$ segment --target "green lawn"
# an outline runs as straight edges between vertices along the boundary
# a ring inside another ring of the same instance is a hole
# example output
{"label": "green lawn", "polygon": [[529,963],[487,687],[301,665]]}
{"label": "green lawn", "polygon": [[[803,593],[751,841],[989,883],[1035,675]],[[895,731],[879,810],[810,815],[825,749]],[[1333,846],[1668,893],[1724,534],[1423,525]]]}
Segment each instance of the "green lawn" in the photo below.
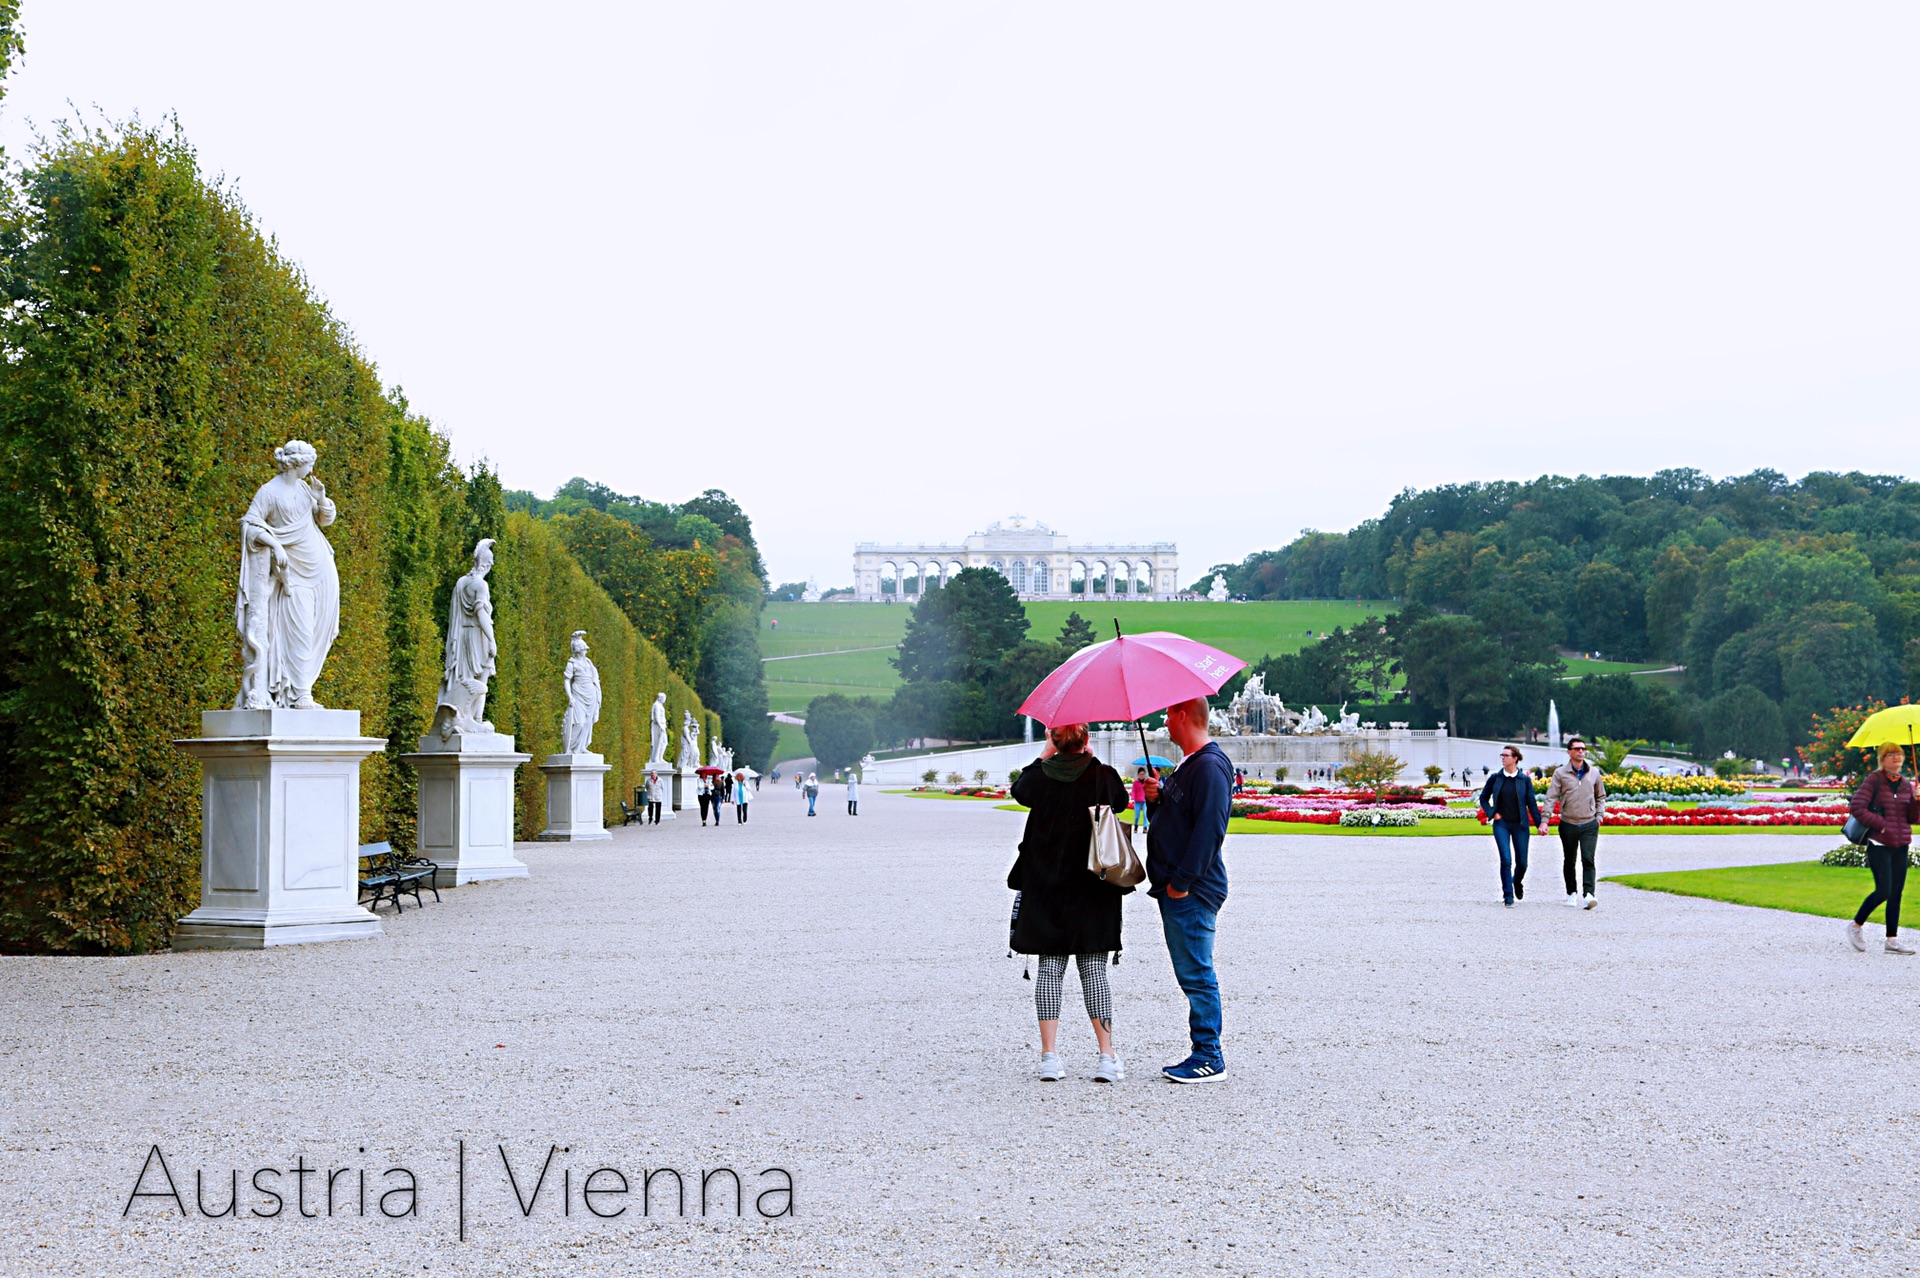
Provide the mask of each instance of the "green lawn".
{"label": "green lawn", "polygon": [[1656,671],[1668,669],[1672,662],[1636,662],[1593,660],[1581,658],[1562,658],[1566,667],[1563,678],[1581,678],[1591,675],[1641,671]]}
{"label": "green lawn", "polygon": [[[900,681],[888,661],[903,634],[910,606],[878,603],[784,603],[766,605],[759,638],[764,664],[771,710],[801,712],[813,697],[834,691],[850,696],[887,696]],[[1103,638],[1111,635],[1115,615],[1128,633],[1173,629],[1252,662],[1267,654],[1296,651],[1334,627],[1384,613],[1387,603],[1292,601],[1239,604],[1189,603],[1082,603],[1078,601],[1029,602],[1026,606],[1034,637],[1056,638],[1069,612],[1079,610]]]}
{"label": "green lawn", "polygon": [[1609,876],[1607,881],[1642,889],[1703,898],[1756,907],[1785,910],[1835,918],[1850,918],[1873,886],[1868,869],[1824,866],[1816,861],[1674,872]]}

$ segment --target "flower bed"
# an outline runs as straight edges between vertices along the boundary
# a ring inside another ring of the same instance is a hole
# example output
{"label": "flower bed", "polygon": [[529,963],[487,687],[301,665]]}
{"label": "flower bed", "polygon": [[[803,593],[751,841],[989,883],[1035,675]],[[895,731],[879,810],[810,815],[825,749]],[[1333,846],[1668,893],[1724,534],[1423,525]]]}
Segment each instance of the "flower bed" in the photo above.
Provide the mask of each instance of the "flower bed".
{"label": "flower bed", "polygon": [[1338,824],[1343,827],[1370,827],[1403,828],[1417,826],[1420,814],[1402,807],[1365,807],[1347,810],[1339,814]]}
{"label": "flower bed", "polygon": [[997,799],[1007,798],[1009,791],[1004,787],[982,786],[971,786],[951,787],[931,785],[920,785],[912,788],[911,793],[933,793],[944,794],[956,797],[967,797]]}
{"label": "flower bed", "polygon": [[1834,827],[1845,820],[1845,810],[1808,810],[1803,807],[1790,808],[1778,805],[1754,805],[1741,809],[1715,808],[1698,808],[1683,810],[1655,810],[1609,805],[1604,820],[1607,825],[1693,827],[1726,826],[1760,827]]}
{"label": "flower bed", "polygon": [[1604,775],[1605,787],[1610,795],[1639,796],[1657,793],[1672,797],[1733,796],[1745,793],[1747,787],[1741,783],[1710,776],[1664,776],[1638,771]]}

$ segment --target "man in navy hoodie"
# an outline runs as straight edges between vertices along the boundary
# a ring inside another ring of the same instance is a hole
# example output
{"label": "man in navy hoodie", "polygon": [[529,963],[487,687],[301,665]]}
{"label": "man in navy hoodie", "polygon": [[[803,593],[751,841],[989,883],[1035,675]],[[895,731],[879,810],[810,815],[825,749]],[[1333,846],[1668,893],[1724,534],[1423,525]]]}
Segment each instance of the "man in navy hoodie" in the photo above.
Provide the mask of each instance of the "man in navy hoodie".
{"label": "man in navy hoodie", "polygon": [[1184,1062],[1164,1068],[1163,1076],[1176,1083],[1211,1082],[1224,1077],[1226,1068],[1220,1041],[1222,1011],[1213,953],[1217,916],[1227,897],[1227,879],[1221,850],[1229,824],[1234,767],[1208,733],[1208,701],[1198,697],[1167,710],[1167,731],[1185,757],[1164,786],[1152,775],[1145,782],[1150,814],[1147,866],[1151,896],[1159,900],[1164,934],[1178,983],[1189,999],[1191,1054]]}

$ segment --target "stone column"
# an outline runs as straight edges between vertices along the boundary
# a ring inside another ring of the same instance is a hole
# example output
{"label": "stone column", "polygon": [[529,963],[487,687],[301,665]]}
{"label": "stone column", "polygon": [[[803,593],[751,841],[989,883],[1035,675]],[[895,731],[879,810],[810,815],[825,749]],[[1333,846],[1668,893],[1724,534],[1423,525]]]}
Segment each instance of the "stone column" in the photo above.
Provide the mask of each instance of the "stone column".
{"label": "stone column", "polygon": [[401,756],[414,767],[418,776],[418,853],[441,866],[434,885],[444,888],[482,880],[528,876],[528,867],[514,857],[514,773],[531,755],[515,753],[513,735],[495,733],[455,733],[444,739],[432,731],[420,740],[420,752]]}
{"label": "stone column", "polygon": [[549,755],[540,768],[547,778],[547,827],[535,837],[540,841],[560,842],[610,840],[612,836],[604,825],[604,777],[611,769],[602,756],[594,753]]}
{"label": "stone column", "polygon": [[274,709],[203,712],[201,738],[177,740],[176,746],[200,761],[202,768],[202,898],[200,906],[176,924],[173,949],[256,949],[277,945],[372,937],[383,933],[379,919],[358,903],[359,764],[384,749],[385,741],[361,736],[359,711]]}

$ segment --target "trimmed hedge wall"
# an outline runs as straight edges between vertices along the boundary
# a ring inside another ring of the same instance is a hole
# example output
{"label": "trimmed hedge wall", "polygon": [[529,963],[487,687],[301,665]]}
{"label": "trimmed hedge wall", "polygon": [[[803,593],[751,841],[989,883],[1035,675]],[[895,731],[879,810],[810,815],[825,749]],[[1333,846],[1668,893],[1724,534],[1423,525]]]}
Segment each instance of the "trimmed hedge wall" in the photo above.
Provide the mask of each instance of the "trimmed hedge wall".
{"label": "trimmed hedge wall", "polygon": [[580,569],[550,525],[521,512],[508,515],[490,578],[500,650],[499,669],[488,703],[488,714],[498,730],[515,734],[518,749],[535,757],[516,776],[516,837],[529,841],[545,826],[545,778],[537,766],[562,748],[561,731],[566,705],[563,676],[573,630],[583,629],[602,682],[603,704],[591,747],[611,765],[605,788],[606,816],[619,820],[618,802],[640,783],[650,746],[650,709],[655,692],[668,691],[669,759],[677,758],[682,712],[691,708],[702,725],[702,749],[708,745],[719,718],[706,711],[688,685],[671,671],[665,655],[641,638],[622,610]]}
{"label": "trimmed hedge wall", "polygon": [[[299,274],[264,240],[236,199],[202,181],[193,153],[178,138],[136,129],[121,135],[63,132],[23,175],[0,209],[0,285],[15,304],[0,321],[0,590],[0,932],[5,951],[138,952],[165,947],[174,921],[199,901],[199,770],[171,741],[198,734],[200,711],[231,705],[239,671],[233,617],[240,515],[257,486],[273,475],[272,448],[292,436],[309,440],[340,518],[327,532],[341,574],[341,630],[314,694],[324,705],[361,710],[363,732],[390,744],[362,768],[362,838],[412,846],[415,800],[411,771],[397,760],[428,727],[440,674],[445,603],[484,519],[443,438],[392,395]],[[611,618],[612,602],[582,592],[580,571],[527,530],[510,530],[495,577],[511,580],[510,596],[586,610],[596,656],[622,654],[636,679],[665,663]],[[559,713],[543,722],[539,688],[557,683],[568,652],[544,627],[579,628],[566,616],[533,618],[521,608],[509,614],[495,696],[525,716],[530,747],[558,739]],[[602,662],[607,719],[619,722],[635,692]],[[522,830],[537,829],[545,808],[535,767],[522,790]],[[697,705],[683,684],[671,684],[675,705]]]}

